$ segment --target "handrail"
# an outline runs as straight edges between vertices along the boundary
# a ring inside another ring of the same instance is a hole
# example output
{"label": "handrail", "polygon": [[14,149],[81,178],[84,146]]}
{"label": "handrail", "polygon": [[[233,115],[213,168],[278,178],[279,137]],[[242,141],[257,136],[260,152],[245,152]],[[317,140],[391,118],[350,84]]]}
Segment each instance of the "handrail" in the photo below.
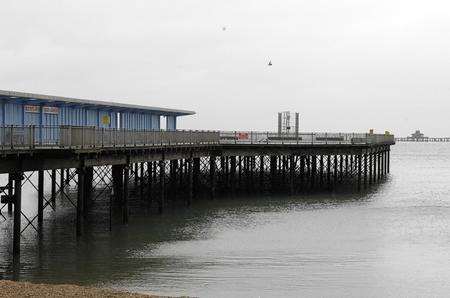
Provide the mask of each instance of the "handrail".
{"label": "handrail", "polygon": [[209,131],[187,130],[125,130],[87,126],[10,126],[0,126],[0,150],[47,148],[65,148],[69,149],[90,148],[129,147],[150,146],[183,145],[218,144],[244,144],[261,145],[278,144],[282,145],[299,144],[317,145],[322,144],[330,145],[337,144],[395,144],[394,135],[386,134],[344,133],[290,133],[243,131]]}

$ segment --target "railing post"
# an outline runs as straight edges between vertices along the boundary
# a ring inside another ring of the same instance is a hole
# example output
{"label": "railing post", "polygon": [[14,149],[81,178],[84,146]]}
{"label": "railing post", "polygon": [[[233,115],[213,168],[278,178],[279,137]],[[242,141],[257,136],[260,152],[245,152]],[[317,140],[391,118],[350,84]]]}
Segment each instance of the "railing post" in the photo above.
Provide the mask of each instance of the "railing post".
{"label": "railing post", "polygon": [[13,125],[11,125],[10,128],[10,146],[12,150],[14,148],[13,143]]}
{"label": "railing post", "polygon": [[311,133],[311,143],[313,146],[314,142],[314,133]]}
{"label": "railing post", "polygon": [[[34,126],[30,126],[29,132],[30,134],[29,138],[30,146],[29,144],[30,149],[33,149],[34,147],[34,140],[35,126],[33,125]],[[40,141],[41,143],[41,140]]]}
{"label": "railing post", "polygon": [[81,142],[82,140],[81,145],[82,150],[84,147],[84,126],[82,126],[81,129]]}
{"label": "railing post", "polygon": [[102,126],[101,133],[101,146],[103,149],[104,145],[104,129]]}
{"label": "railing post", "polygon": [[72,126],[69,126],[68,133],[68,144],[70,150],[72,147]]}
{"label": "railing post", "polygon": [[237,143],[237,133],[238,132],[234,131],[234,139],[236,145]]}
{"label": "railing post", "polygon": [[251,144],[253,144],[253,131],[250,131],[250,136]]}
{"label": "railing post", "polygon": [[328,134],[329,133],[325,132],[325,144],[328,144]]}

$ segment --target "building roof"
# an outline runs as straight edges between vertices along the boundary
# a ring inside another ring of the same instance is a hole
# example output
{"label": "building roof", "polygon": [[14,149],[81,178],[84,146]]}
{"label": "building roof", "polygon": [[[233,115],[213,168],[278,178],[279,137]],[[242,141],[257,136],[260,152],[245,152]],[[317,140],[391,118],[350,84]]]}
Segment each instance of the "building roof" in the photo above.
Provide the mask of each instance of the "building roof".
{"label": "building roof", "polygon": [[196,113],[194,111],[174,109],[156,107],[121,103],[106,101],[82,99],[66,97],[47,95],[12,91],[0,90],[0,98],[7,99],[20,99],[32,101],[34,100],[38,102],[58,105],[65,104],[75,104],[86,106],[94,106],[100,108],[109,108],[113,110],[122,111],[131,110],[143,112],[151,112],[162,115],[173,115],[177,116],[192,115]]}

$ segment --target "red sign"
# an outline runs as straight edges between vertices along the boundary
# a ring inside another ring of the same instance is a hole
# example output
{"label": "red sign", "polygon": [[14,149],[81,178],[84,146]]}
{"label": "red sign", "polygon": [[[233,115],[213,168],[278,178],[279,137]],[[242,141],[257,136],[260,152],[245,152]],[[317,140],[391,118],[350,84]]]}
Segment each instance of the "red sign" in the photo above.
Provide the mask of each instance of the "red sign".
{"label": "red sign", "polygon": [[39,106],[29,105],[25,105],[24,107],[24,111],[28,113],[38,113],[40,112],[40,108]]}
{"label": "red sign", "polygon": [[248,133],[244,133],[240,132],[238,133],[237,134],[237,139],[240,140],[244,140],[249,139],[249,135]]}

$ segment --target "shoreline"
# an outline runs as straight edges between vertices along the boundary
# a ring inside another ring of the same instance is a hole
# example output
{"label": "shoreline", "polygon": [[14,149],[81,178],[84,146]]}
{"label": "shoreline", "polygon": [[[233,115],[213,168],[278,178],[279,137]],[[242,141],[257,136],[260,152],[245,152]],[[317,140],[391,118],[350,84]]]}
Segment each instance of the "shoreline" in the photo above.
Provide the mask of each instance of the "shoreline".
{"label": "shoreline", "polygon": [[128,298],[155,298],[168,297],[166,296],[160,296],[147,294],[135,293],[123,291],[74,285],[70,284],[47,284],[24,282],[19,282],[8,280],[0,280],[0,290],[1,296],[6,298],[13,297],[98,297],[121,298],[127,297]]}

